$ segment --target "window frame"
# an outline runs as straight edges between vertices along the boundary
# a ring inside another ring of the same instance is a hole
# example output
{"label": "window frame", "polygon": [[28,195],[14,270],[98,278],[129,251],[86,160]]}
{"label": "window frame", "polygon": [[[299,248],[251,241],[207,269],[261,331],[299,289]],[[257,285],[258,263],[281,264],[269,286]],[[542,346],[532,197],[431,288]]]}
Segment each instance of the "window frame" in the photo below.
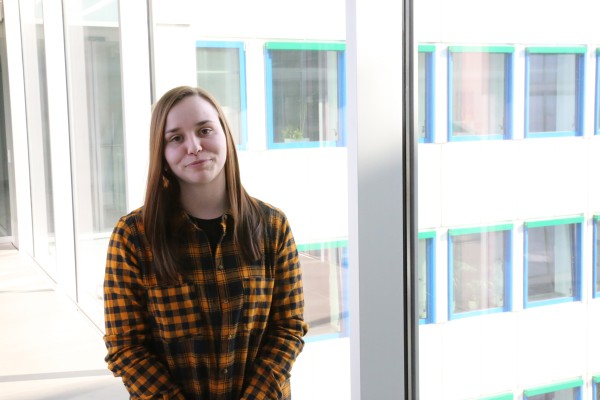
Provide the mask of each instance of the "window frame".
{"label": "window frame", "polygon": [[[307,148],[328,147],[345,147],[346,145],[346,89],[346,47],[345,43],[328,42],[288,42],[272,41],[264,43],[265,57],[265,74],[267,125],[267,149],[274,149]],[[272,51],[279,51],[277,50],[292,51],[334,51],[338,52],[337,68],[338,90],[338,117],[340,130],[337,141],[314,141],[283,143],[276,143],[274,140],[274,118],[273,95],[273,80]]]}
{"label": "window frame", "polygon": [[436,295],[435,289],[436,287],[435,279],[436,275],[435,273],[436,257],[435,259],[436,251],[436,231],[423,231],[418,233],[418,240],[426,240],[426,252],[427,256],[426,267],[426,272],[427,276],[426,287],[427,292],[426,299],[427,304],[426,306],[427,318],[419,318],[419,324],[422,325],[435,323],[436,319],[436,309],[435,305]]}
{"label": "window frame", "polygon": [[[512,294],[513,290],[512,284],[513,264],[512,256],[513,250],[513,223],[507,223],[505,224],[499,224],[480,227],[462,228],[448,229],[448,319],[453,320],[475,316],[485,315],[497,313],[509,312],[513,310]],[[504,247],[505,259],[504,286],[504,303],[502,307],[497,307],[456,313],[452,310],[452,306],[454,297],[454,284],[453,280],[454,274],[453,255],[452,238],[457,236],[481,233],[490,233],[493,232],[506,232]]]}
{"label": "window frame", "polygon": [[425,137],[421,138],[417,132],[418,143],[433,143],[435,140],[435,101],[435,57],[436,45],[419,44],[418,47],[418,53],[422,53],[425,54],[425,69],[426,73],[425,86],[425,110],[426,115],[425,122]]}
{"label": "window frame", "polygon": [[592,399],[596,399],[600,393],[600,375],[594,375],[591,380],[592,384]]}
{"label": "window frame", "polygon": [[542,386],[524,390],[523,395],[523,400],[530,400],[531,397],[534,396],[556,392],[562,390],[577,388],[578,392],[577,400],[581,400],[582,398],[583,379],[578,378],[572,380],[545,386]]}
{"label": "window frame", "polygon": [[481,398],[478,400],[512,400],[514,399],[514,395],[512,393],[509,393],[505,394],[497,395]]}
{"label": "window frame", "polygon": [[596,104],[595,113],[595,117],[594,121],[595,123],[594,128],[594,132],[596,135],[600,135],[600,47],[596,51],[596,69],[595,76],[596,74],[595,97],[595,106]]}
{"label": "window frame", "polygon": [[600,257],[598,246],[598,242],[600,239],[600,230],[598,225],[600,224],[600,215],[595,215],[592,220],[593,224],[593,228],[592,259],[592,294],[593,298],[600,298],[600,290],[597,290],[597,280],[600,273],[598,266],[598,257]]}
{"label": "window frame", "polygon": [[[528,221],[524,222],[523,229],[523,306],[525,309],[530,308],[556,304],[580,301],[582,294],[582,265],[583,235],[583,224],[584,220],[583,216],[570,217],[558,219],[547,219]],[[532,301],[528,301],[528,293],[529,289],[528,280],[529,267],[528,262],[528,243],[529,229],[534,228],[552,226],[570,225],[575,224],[575,242],[576,255],[574,274],[574,292],[572,296]]]}
{"label": "window frame", "polygon": [[238,49],[239,58],[240,82],[240,112],[241,132],[239,132],[240,143],[237,144],[237,150],[246,150],[248,141],[248,130],[247,107],[247,94],[246,71],[245,46],[245,42],[237,41],[212,41],[198,40],[194,49],[205,48]]}
{"label": "window frame", "polygon": [[[447,79],[448,87],[447,91],[448,113],[447,119],[448,141],[452,142],[490,140],[509,140],[513,138],[513,127],[514,113],[513,109],[514,83],[514,60],[515,46],[448,46],[448,72]],[[491,53],[504,54],[507,56],[505,60],[505,77],[504,122],[506,128],[504,134],[496,135],[483,135],[455,136],[453,133],[453,109],[454,105],[452,100],[453,94],[453,86],[452,82],[454,61],[452,55],[456,53]]]}
{"label": "window frame", "polygon": [[[585,59],[586,47],[580,46],[572,47],[527,47],[525,58],[525,96],[524,133],[524,138],[574,137],[583,136],[585,102],[584,98],[585,80]],[[576,83],[578,93],[576,94],[577,108],[577,126],[575,131],[549,132],[529,132],[530,112],[530,102],[529,98],[530,88],[530,54],[538,55],[542,54],[551,55],[573,55],[577,56],[577,66],[579,79]]]}

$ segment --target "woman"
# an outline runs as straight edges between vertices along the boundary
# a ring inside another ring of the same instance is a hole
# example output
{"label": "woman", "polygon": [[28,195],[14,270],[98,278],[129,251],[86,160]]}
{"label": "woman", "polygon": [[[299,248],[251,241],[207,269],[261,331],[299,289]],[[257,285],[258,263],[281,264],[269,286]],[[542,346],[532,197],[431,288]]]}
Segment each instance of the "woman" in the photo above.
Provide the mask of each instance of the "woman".
{"label": "woman", "polygon": [[107,358],[108,367],[117,376],[121,376],[133,399],[291,399],[289,379],[292,365],[303,347],[307,326],[303,320],[303,288],[297,250],[287,219],[281,211],[248,195],[241,184],[236,149],[226,118],[216,100],[204,90],[188,87],[177,87],[166,93],[153,108],[150,131],[150,161],[145,206],[121,218],[113,231],[108,250],[104,288]]}

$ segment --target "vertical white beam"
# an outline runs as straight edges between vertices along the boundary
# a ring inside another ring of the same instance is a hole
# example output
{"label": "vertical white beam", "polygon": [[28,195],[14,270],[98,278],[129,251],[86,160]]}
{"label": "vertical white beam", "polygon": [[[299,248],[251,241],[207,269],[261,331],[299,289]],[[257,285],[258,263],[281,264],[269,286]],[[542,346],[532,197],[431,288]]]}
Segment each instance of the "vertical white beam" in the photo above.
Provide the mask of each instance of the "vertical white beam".
{"label": "vertical white beam", "polygon": [[403,94],[404,88],[402,72],[403,2],[391,2],[384,0],[347,0],[347,60],[348,128],[350,220],[349,242],[350,256],[350,295],[352,399],[402,399],[405,392],[405,360],[403,266],[403,172]]}
{"label": "vertical white beam", "polygon": [[123,117],[124,121],[127,187],[127,207],[128,211],[141,206],[144,200],[147,173],[149,141],[149,130],[151,106],[150,62],[149,45],[148,13],[146,0],[130,0],[128,1],[119,1],[119,6],[123,102]]}

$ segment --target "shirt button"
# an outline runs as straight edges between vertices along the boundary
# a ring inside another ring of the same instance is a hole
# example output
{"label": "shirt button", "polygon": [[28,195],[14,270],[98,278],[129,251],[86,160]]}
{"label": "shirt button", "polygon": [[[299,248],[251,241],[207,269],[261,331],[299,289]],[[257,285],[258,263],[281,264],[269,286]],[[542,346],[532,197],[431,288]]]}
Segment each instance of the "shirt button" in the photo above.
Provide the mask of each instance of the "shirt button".
{"label": "shirt button", "polygon": [[230,334],[228,335],[230,336],[228,336],[230,340],[234,339],[235,337],[236,336],[232,333]]}
{"label": "shirt button", "polygon": [[224,266],[222,265],[220,265],[216,268],[220,271],[222,271],[224,268]]}
{"label": "shirt button", "polygon": [[228,368],[223,368],[222,372],[224,375],[228,375],[229,371]]}

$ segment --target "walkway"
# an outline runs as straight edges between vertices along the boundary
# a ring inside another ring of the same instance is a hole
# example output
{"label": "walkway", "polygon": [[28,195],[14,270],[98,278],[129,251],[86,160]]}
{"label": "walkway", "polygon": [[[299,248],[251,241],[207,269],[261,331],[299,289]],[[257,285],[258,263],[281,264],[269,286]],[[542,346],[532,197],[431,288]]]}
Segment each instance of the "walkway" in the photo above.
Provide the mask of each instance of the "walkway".
{"label": "walkway", "polygon": [[53,282],[31,258],[20,253],[9,245],[0,245],[0,398],[10,400],[33,400],[106,399],[117,400],[129,398],[120,380],[113,377],[107,369],[103,358],[106,352],[100,331],[79,311],[74,303],[56,289]]}

